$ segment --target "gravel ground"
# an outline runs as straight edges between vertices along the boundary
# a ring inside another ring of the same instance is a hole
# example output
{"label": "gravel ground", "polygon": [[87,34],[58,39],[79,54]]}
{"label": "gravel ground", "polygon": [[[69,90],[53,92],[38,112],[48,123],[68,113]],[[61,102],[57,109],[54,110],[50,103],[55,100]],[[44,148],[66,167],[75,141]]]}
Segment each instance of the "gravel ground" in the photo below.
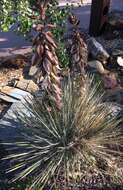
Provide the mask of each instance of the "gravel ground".
{"label": "gravel ground", "polygon": [[123,39],[119,38],[114,39],[110,40],[106,40],[102,37],[97,37],[98,42],[100,42],[104,48],[108,50],[109,51],[114,50],[112,49],[118,48],[116,47],[120,44],[123,44]]}
{"label": "gravel ground", "polygon": [[18,80],[22,75],[23,70],[21,69],[16,70],[14,69],[10,69],[2,68],[0,71],[0,87],[7,85],[9,81],[11,81],[13,79],[17,79]]}

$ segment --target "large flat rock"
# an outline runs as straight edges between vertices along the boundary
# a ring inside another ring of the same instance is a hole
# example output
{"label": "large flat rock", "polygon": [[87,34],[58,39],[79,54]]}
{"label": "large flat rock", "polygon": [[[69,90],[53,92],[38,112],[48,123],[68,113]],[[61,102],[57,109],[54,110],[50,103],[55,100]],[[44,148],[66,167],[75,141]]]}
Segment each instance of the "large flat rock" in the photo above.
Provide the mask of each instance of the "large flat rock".
{"label": "large flat rock", "polygon": [[15,113],[15,111],[19,112],[23,111],[24,113],[28,114],[28,112],[25,107],[24,105],[25,103],[25,99],[30,98],[28,97],[32,95],[31,94],[27,92],[25,94],[24,93],[22,98],[21,96],[21,102],[19,99],[17,102],[13,103],[9,110],[7,112],[4,116],[0,121],[0,140],[5,141],[3,142],[7,142],[7,140],[11,139],[17,136],[20,136],[20,130],[19,130],[21,126],[19,122],[18,122],[16,117],[14,113]]}

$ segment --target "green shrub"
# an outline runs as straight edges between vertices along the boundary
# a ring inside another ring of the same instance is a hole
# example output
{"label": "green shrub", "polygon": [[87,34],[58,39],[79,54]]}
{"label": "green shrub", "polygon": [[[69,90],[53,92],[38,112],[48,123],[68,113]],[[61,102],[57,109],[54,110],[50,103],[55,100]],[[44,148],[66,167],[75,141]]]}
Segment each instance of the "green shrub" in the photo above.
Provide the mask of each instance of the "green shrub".
{"label": "green shrub", "polygon": [[17,149],[17,153],[15,151],[6,158],[11,160],[11,167],[7,172],[12,172],[16,171],[16,174],[13,180],[24,179],[28,176],[33,176],[33,181],[30,189],[35,189],[38,187],[43,190],[46,184],[50,184],[51,187],[55,185],[57,186],[57,181],[59,178],[63,178],[65,188],[68,190],[69,181],[73,180],[77,181],[82,179],[84,171],[97,170],[103,175],[109,175],[117,177],[118,167],[114,167],[112,160],[113,157],[120,156],[119,148],[122,142],[122,136],[119,127],[119,120],[114,116],[112,116],[112,110],[110,105],[101,101],[102,95],[97,92],[98,87],[93,84],[93,80],[91,78],[91,83],[87,78],[84,87],[80,87],[82,83],[81,81],[73,80],[64,81],[63,90],[63,106],[61,111],[58,111],[56,107],[50,101],[50,107],[47,106],[45,102],[40,99],[39,97],[26,100],[24,105],[28,112],[28,114],[21,111],[16,114],[19,120],[23,125],[22,131],[23,139],[9,145],[15,145]]}
{"label": "green shrub", "polygon": [[[0,3],[0,29],[4,31],[5,32],[9,31],[13,25],[16,25],[15,32],[18,34],[24,35],[26,38],[32,40],[32,31],[33,25],[37,23],[41,23],[41,20],[35,19],[33,19],[33,16],[36,16],[40,14],[37,7],[37,1],[31,0],[18,0],[20,1],[14,0],[2,0]],[[58,47],[57,54],[62,67],[68,66],[69,62],[69,61],[66,48],[64,43],[63,40],[64,33],[66,32],[66,25],[67,17],[69,13],[70,9],[68,6],[61,8],[58,5],[58,1],[56,0],[50,0],[48,6],[46,13],[48,20],[47,18],[46,24],[51,23],[56,25],[56,29],[55,27],[52,32],[53,32],[54,37],[59,44]]]}

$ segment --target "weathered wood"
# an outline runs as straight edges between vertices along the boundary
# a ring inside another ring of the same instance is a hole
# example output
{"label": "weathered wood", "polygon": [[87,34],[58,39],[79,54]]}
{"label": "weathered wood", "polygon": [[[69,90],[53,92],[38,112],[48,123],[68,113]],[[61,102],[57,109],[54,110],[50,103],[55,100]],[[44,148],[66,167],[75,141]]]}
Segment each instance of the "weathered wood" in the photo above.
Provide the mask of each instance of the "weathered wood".
{"label": "weathered wood", "polygon": [[105,24],[106,23],[108,19],[108,15],[110,4],[110,0],[92,0],[91,13],[90,24],[89,31],[90,35],[95,36],[99,35],[103,28],[104,28]]}

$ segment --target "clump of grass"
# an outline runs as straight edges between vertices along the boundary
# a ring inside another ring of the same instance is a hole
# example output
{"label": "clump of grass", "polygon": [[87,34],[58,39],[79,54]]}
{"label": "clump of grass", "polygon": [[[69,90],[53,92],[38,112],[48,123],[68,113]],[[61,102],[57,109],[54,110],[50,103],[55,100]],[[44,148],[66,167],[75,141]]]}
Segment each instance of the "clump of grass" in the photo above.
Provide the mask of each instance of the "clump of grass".
{"label": "clump of grass", "polygon": [[[63,103],[62,109],[59,111],[55,105],[50,102],[50,109],[39,97],[26,100],[24,107],[28,110],[28,114],[22,111],[16,114],[19,120],[24,126],[22,130],[24,138],[14,143],[17,149],[14,149],[14,153],[9,155],[6,159],[10,159],[13,163],[8,171],[16,173],[13,181],[26,178],[28,176],[33,176],[34,179],[29,189],[44,188],[46,184],[50,183],[51,188],[57,183],[57,180],[62,176],[65,182],[64,184],[67,190],[71,180],[81,180],[85,171],[94,170],[99,171],[102,175],[117,176],[118,167],[115,166],[115,173],[112,173],[114,166],[112,159],[114,157],[121,157],[121,153],[119,149],[123,141],[119,126],[120,121],[112,115],[111,110],[112,110],[109,104],[102,102],[102,96],[98,91],[97,93],[98,86],[93,84],[93,78],[89,79],[87,78],[84,86],[80,87],[76,80],[69,79],[63,83],[63,95],[62,99]],[[9,145],[13,145],[13,143]]]}

